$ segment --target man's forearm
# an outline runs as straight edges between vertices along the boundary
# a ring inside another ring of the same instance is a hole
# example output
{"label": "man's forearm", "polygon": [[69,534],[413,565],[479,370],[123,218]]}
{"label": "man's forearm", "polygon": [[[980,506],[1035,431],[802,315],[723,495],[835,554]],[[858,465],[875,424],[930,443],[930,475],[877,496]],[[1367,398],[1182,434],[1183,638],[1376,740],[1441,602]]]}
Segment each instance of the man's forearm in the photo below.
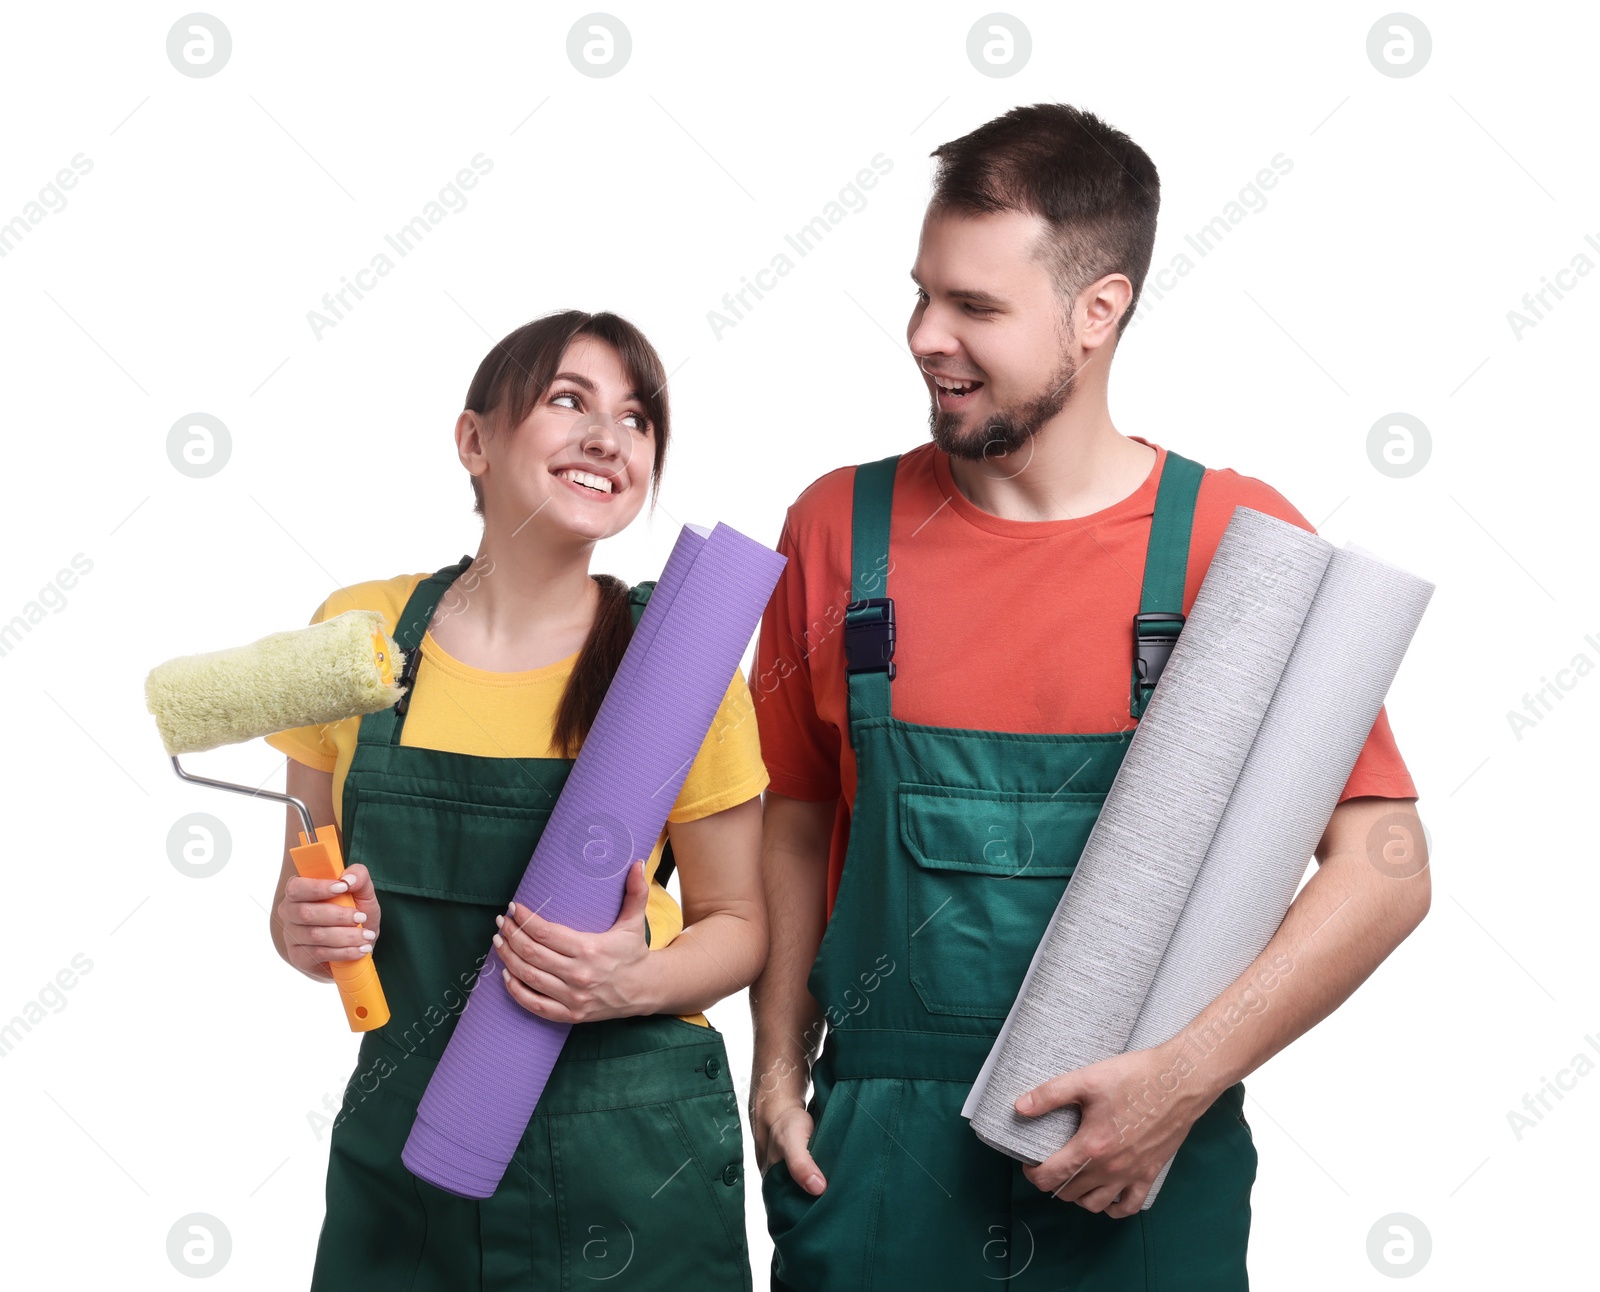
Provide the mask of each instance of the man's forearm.
{"label": "man's forearm", "polygon": [[[772,1097],[805,1100],[810,1067],[822,1037],[822,1012],[806,986],[826,925],[827,836],[819,838],[815,827],[821,816],[815,805],[771,796],[766,807],[763,835],[763,880],[769,916],[769,947],[765,968],[749,989],[753,1028],[753,1069],[750,1099],[752,1115],[761,1100]],[[806,815],[812,828],[805,831]]]}
{"label": "man's forearm", "polygon": [[1428,881],[1425,873],[1398,880],[1376,870],[1363,852],[1345,850],[1327,857],[1293,902],[1280,928],[1250,967],[1179,1034],[1160,1047],[1167,1053],[1162,1085],[1170,1090],[1178,1082],[1199,1081],[1208,1102],[1314,1026],[1344,1002],[1418,924],[1429,906]]}
{"label": "man's forearm", "polygon": [[821,1012],[804,984],[811,961],[796,975],[786,974],[775,968],[771,955],[767,966],[750,990],[754,1034],[753,1065],[750,1105],[752,1113],[762,1101],[771,1098],[804,1102],[808,1089],[810,1066],[820,1047],[823,1032]]}

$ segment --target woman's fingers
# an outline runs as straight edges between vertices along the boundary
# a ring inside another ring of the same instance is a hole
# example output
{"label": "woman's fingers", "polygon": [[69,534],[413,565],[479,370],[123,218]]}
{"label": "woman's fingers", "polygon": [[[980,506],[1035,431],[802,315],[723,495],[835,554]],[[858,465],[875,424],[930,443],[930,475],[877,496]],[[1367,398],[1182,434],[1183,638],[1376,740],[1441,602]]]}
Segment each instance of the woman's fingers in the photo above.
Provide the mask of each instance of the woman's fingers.
{"label": "woman's fingers", "polygon": [[557,955],[570,958],[581,953],[585,935],[567,926],[545,919],[530,909],[513,901],[500,918],[502,933],[511,930],[535,944],[546,947]]}
{"label": "woman's fingers", "polygon": [[366,923],[376,931],[379,923],[380,906],[372,879],[367,868],[362,863],[356,863],[344,869],[341,880],[348,884],[348,890],[359,912],[366,916]]}
{"label": "woman's fingers", "polygon": [[570,1005],[571,988],[568,982],[559,976],[521,957],[502,940],[495,945],[503,965],[502,977],[509,978],[509,983],[523,985],[539,995],[550,998],[562,1005]]}
{"label": "woman's fingers", "polygon": [[559,1001],[534,990],[517,977],[502,968],[502,978],[508,992],[514,1001],[529,1012],[552,1021],[571,1023],[579,1021],[573,1011]]}
{"label": "woman's fingers", "polygon": [[320,947],[357,947],[374,942],[376,936],[368,936],[370,931],[357,924],[296,924],[286,921],[291,940],[301,945]]}
{"label": "woman's fingers", "polygon": [[[377,936],[377,902],[366,867],[351,867],[339,881],[292,876],[287,881],[279,913],[292,963],[322,975],[315,967],[326,963],[355,961],[370,953]],[[353,893],[358,903],[356,907],[327,899],[347,890]],[[369,909],[362,909],[362,897],[369,895]]]}
{"label": "woman's fingers", "polygon": [[326,945],[315,943],[295,943],[290,945],[298,948],[310,959],[323,962],[357,960],[370,953],[373,943],[365,941],[358,945],[349,946],[341,945]]}
{"label": "woman's fingers", "polygon": [[[492,940],[504,959],[509,954],[524,963],[560,977],[570,977],[577,966],[572,954],[564,954],[551,945],[542,931],[536,937],[535,930],[526,923],[519,925],[515,916],[508,913],[496,916],[497,931]],[[561,929],[577,938],[576,932],[540,920],[544,930]],[[525,912],[525,908],[517,907],[518,912]]]}
{"label": "woman's fingers", "polygon": [[348,889],[339,886],[345,882],[320,879],[312,879],[296,875],[286,881],[284,893],[286,903],[325,904],[326,910],[350,912],[351,908],[327,900]]}

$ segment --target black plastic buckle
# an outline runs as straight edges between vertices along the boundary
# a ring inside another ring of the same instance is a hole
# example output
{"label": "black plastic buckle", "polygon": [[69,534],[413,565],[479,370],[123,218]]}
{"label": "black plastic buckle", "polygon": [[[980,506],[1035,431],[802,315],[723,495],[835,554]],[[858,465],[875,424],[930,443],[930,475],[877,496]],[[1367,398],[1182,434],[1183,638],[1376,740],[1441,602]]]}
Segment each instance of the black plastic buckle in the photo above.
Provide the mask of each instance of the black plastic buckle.
{"label": "black plastic buckle", "polygon": [[403,693],[394,706],[397,716],[404,716],[408,710],[410,697],[420,663],[421,649],[420,645],[406,653],[406,660],[397,682],[403,689]]}
{"label": "black plastic buckle", "polygon": [[1142,690],[1154,689],[1176,643],[1186,617],[1180,613],[1164,612],[1137,613],[1134,617],[1134,664]]}
{"label": "black plastic buckle", "polygon": [[891,681],[897,675],[892,659],[895,646],[895,628],[893,600],[889,598],[869,598],[848,603],[846,607],[845,644],[847,674],[875,671],[883,671]]}

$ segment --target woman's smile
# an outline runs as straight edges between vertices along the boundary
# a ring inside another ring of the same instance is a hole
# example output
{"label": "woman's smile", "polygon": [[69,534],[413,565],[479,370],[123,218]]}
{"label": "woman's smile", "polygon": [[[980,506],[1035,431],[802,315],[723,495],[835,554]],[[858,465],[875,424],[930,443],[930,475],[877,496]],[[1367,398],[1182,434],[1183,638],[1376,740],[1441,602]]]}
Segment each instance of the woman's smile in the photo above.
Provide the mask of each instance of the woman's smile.
{"label": "woman's smile", "polygon": [[622,491],[614,478],[576,468],[567,467],[559,469],[554,473],[567,489],[576,492],[592,502],[610,503]]}

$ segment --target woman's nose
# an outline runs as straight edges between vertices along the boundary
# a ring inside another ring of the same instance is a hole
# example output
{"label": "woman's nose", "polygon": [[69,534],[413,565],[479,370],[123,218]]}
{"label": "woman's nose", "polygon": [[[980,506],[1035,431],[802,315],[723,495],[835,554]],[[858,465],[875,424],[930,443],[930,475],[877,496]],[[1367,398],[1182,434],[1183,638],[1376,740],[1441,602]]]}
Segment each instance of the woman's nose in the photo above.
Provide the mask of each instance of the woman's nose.
{"label": "woman's nose", "polygon": [[611,428],[598,419],[587,424],[582,431],[580,447],[583,455],[607,458],[615,456],[619,450],[618,438]]}

